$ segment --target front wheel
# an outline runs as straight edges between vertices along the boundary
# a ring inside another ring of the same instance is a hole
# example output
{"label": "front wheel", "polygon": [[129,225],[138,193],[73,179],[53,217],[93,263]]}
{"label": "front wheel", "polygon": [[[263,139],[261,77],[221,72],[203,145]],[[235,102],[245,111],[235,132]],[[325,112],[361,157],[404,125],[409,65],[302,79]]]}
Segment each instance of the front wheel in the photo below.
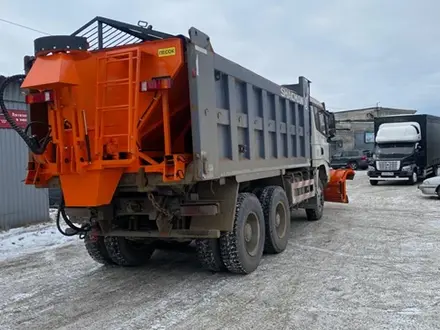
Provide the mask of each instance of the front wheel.
{"label": "front wheel", "polygon": [[306,213],[308,221],[316,221],[321,219],[323,215],[324,205],[324,201],[323,184],[321,180],[319,180],[316,191],[316,205],[314,208],[306,209]]}
{"label": "front wheel", "polygon": [[416,171],[415,170],[412,174],[412,176],[410,178],[408,183],[411,185],[414,185],[416,182],[417,184],[418,178]]}

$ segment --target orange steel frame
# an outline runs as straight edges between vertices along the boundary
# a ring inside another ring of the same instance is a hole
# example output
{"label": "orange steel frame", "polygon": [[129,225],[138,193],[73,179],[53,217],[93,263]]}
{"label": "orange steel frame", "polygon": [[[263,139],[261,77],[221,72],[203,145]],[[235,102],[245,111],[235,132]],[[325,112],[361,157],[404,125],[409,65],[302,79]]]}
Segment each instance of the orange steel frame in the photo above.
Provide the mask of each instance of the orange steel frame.
{"label": "orange steel frame", "polygon": [[[192,146],[185,145],[185,137],[191,133],[188,75],[184,59],[182,40],[173,38],[94,52],[81,51],[38,56],[21,87],[36,90],[53,90],[55,101],[47,105],[47,119],[52,128],[52,141],[43,155],[39,156],[34,155],[29,165],[26,183],[44,187],[53,177],[59,177],[67,206],[98,206],[110,203],[123,173],[135,173],[142,170],[148,173],[160,173],[165,183],[178,182],[184,179],[187,164],[192,161]],[[156,91],[140,92],[141,81],[148,81],[157,77],[171,77],[172,85]],[[169,56],[160,56],[159,49],[174,49]],[[88,159],[87,134],[90,141],[89,148],[92,159]]]}

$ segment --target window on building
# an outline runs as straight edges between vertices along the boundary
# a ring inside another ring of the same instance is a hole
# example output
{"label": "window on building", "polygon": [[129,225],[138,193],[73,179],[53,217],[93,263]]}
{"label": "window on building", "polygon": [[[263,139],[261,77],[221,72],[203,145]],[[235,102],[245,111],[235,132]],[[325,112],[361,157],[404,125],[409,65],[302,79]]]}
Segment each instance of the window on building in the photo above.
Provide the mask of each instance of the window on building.
{"label": "window on building", "polygon": [[364,137],[365,144],[366,143],[374,143],[374,139],[375,137],[373,132],[365,132]]}

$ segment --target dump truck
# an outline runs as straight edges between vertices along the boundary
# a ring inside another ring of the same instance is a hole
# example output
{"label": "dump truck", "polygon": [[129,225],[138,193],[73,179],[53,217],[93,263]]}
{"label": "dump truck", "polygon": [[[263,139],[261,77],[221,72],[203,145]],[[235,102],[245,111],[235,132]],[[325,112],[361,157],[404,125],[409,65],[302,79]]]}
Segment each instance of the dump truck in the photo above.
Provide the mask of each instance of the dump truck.
{"label": "dump truck", "polygon": [[376,185],[380,182],[385,181],[404,181],[410,184],[415,184],[420,180],[432,175],[440,175],[440,149],[437,147],[440,142],[440,117],[426,114],[416,114],[412,115],[401,115],[374,118],[375,146],[373,160],[368,169],[368,174],[371,185]]}
{"label": "dump truck", "polygon": [[333,114],[310,95],[310,81],[300,75],[297,83],[279,85],[215,53],[208,35],[193,27],[189,29],[189,36],[167,34],[155,30],[147,23],[129,24],[97,16],[72,34],[42,37],[34,41],[35,54],[24,57],[25,74],[8,77],[0,87],[0,107],[9,121],[2,95],[8,83],[19,80],[26,93],[30,121],[24,130],[9,122],[30,148],[25,184],[41,188],[60,188],[62,193],[56,224],[61,234],[81,237],[90,256],[99,263],[126,266],[138,266],[147,263],[160,242],[179,246],[194,243],[200,263],[209,270],[248,274],[256,270],[264,253],[278,254],[285,250],[289,240],[291,209],[304,209],[308,219],[314,221],[322,219],[325,201],[347,203],[346,179],[353,179],[354,173],[351,169],[331,171],[329,167],[329,141],[335,133]]}

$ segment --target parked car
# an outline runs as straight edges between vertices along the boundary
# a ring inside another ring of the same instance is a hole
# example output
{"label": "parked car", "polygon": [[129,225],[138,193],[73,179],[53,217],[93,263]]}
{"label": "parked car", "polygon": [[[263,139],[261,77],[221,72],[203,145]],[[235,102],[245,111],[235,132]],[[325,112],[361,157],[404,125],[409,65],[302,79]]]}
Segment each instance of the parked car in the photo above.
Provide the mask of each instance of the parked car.
{"label": "parked car", "polygon": [[425,195],[437,196],[440,197],[440,176],[435,176],[424,180],[418,187],[419,190]]}
{"label": "parked car", "polygon": [[334,154],[331,160],[330,166],[335,169],[340,168],[344,168],[348,167],[355,170],[359,169],[363,169],[363,170],[367,169],[369,164],[370,158],[372,156],[369,150],[353,150],[349,151],[344,151]]}

